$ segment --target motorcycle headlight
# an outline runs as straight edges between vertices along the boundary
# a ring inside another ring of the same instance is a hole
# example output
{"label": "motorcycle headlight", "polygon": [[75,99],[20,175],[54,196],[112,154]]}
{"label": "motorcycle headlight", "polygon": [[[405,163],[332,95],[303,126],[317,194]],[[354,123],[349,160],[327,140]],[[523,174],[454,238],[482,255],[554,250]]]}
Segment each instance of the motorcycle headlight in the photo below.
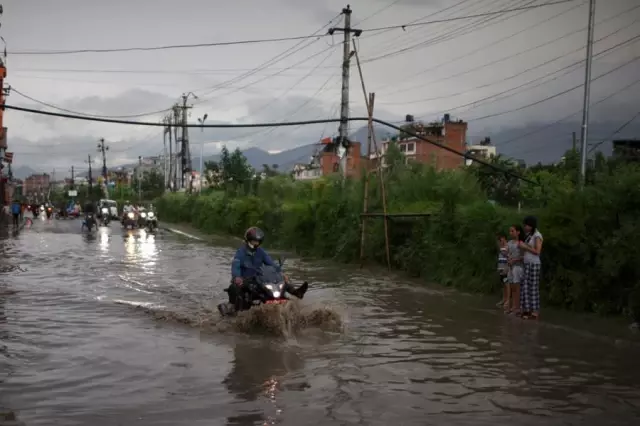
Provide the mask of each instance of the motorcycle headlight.
{"label": "motorcycle headlight", "polygon": [[274,285],[268,284],[264,286],[269,290],[273,292],[274,289],[273,286]]}
{"label": "motorcycle headlight", "polygon": [[106,208],[102,208],[102,213],[106,214],[108,213],[108,209]]}
{"label": "motorcycle headlight", "polygon": [[146,213],[145,212],[141,212],[140,215],[143,219],[144,218],[146,217]]}
{"label": "motorcycle headlight", "polygon": [[273,294],[274,298],[279,298],[280,296],[280,292],[278,291],[274,291]]}
{"label": "motorcycle headlight", "polygon": [[148,215],[149,218],[152,218],[156,215],[152,212],[149,212]]}
{"label": "motorcycle headlight", "polygon": [[134,218],[134,214],[131,212],[130,211],[127,215],[128,218],[132,219]]}

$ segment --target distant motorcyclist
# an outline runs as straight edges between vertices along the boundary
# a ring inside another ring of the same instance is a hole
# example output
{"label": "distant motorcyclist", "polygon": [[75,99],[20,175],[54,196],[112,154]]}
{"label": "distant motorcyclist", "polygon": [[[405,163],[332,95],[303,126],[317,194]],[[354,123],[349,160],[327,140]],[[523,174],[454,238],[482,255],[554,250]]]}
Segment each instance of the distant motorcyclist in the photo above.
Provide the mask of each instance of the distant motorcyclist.
{"label": "distant motorcyclist", "polygon": [[91,201],[87,201],[84,206],[83,210],[84,210],[85,215],[92,214],[96,215],[95,214],[95,206],[93,202]]}
{"label": "distant motorcyclist", "polygon": [[[263,265],[274,267],[277,272],[281,272],[281,267],[272,260],[265,250],[260,247],[264,240],[264,232],[260,229],[256,227],[249,227],[244,234],[244,244],[237,251],[233,259],[231,267],[232,282],[227,291],[229,296],[229,303],[235,305],[245,280],[257,277]],[[290,285],[288,277],[284,274],[285,287],[285,291],[299,298],[303,297],[307,290],[308,286],[306,283],[297,289]]]}

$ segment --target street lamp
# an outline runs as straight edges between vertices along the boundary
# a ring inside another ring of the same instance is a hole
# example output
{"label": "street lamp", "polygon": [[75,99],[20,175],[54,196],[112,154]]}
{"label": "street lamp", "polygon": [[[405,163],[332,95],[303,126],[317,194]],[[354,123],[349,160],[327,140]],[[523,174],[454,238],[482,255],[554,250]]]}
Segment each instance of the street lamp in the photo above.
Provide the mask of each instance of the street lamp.
{"label": "street lamp", "polygon": [[[203,180],[204,168],[203,164],[204,142],[205,144],[204,139],[203,139],[201,144],[200,161],[200,191],[202,191],[203,185]],[[205,113],[203,117],[202,118],[198,118],[198,122],[200,123],[201,127],[201,133],[203,132],[204,128],[204,124],[208,116],[209,115]]]}

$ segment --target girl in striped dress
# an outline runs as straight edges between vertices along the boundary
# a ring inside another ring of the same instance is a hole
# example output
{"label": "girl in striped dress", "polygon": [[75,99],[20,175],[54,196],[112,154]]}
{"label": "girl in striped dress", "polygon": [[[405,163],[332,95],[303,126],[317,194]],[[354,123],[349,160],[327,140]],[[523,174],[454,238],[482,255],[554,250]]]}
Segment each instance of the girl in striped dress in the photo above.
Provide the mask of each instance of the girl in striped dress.
{"label": "girl in striped dress", "polygon": [[523,227],[526,234],[525,241],[520,241],[520,247],[524,253],[523,259],[524,267],[524,273],[520,296],[522,316],[523,319],[539,319],[540,303],[540,293],[541,261],[540,256],[542,248],[543,240],[542,234],[537,230],[537,219],[532,216],[526,216],[523,221]]}

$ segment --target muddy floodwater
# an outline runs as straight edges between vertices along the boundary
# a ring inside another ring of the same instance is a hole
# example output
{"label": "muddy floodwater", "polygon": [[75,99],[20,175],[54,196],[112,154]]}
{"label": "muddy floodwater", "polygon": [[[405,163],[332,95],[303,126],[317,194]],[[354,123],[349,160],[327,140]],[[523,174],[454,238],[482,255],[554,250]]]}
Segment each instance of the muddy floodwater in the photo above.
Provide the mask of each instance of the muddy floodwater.
{"label": "muddy floodwater", "polygon": [[208,425],[492,425],[640,425],[640,344],[631,332],[596,321],[592,327],[579,321],[546,320],[539,324],[506,317],[494,308],[494,300],[424,286],[377,271],[364,271],[327,262],[313,263],[287,259],[291,276],[313,283],[304,305],[329,307],[340,314],[345,328],[340,332],[310,329],[280,338],[245,333],[219,326],[214,307],[224,296],[233,246],[216,246],[167,232],[155,235],[123,231],[115,224],[91,236],[79,234],[79,221],[40,221],[17,235],[0,229],[0,394],[0,424],[53,425]]}

